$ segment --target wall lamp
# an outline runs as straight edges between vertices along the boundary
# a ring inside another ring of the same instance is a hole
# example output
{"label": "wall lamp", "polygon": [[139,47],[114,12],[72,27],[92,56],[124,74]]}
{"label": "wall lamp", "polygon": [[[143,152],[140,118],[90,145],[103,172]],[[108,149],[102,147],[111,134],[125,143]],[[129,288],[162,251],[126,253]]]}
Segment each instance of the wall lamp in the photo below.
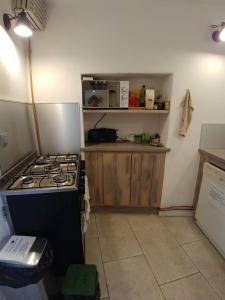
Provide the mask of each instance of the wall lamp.
{"label": "wall lamp", "polygon": [[211,28],[216,29],[213,33],[212,35],[212,39],[216,42],[225,42],[225,22],[222,22],[218,25],[211,25]]}
{"label": "wall lamp", "polygon": [[23,11],[18,14],[19,15],[13,16],[9,14],[3,14],[3,22],[6,29],[9,30],[11,27],[11,22],[12,20],[16,20],[16,22],[14,28],[14,32],[18,35],[24,37],[30,37],[32,34],[32,29],[31,31],[29,20],[28,20],[25,12]]}

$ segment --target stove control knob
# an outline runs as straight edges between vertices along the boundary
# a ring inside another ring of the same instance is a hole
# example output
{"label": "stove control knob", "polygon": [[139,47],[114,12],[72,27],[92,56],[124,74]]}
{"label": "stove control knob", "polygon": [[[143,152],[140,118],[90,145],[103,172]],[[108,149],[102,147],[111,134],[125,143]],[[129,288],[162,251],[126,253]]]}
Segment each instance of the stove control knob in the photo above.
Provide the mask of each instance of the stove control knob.
{"label": "stove control knob", "polygon": [[79,187],[79,192],[83,195],[85,195],[85,188],[83,187]]}
{"label": "stove control knob", "polygon": [[85,176],[86,172],[85,170],[81,170],[81,176]]}
{"label": "stove control knob", "polygon": [[85,183],[84,182],[80,182],[79,187],[79,192],[84,195],[85,193]]}
{"label": "stove control knob", "polygon": [[85,160],[81,160],[80,162],[80,166],[81,170],[84,170],[85,168]]}
{"label": "stove control knob", "polygon": [[81,176],[83,177],[80,177],[80,185],[84,185],[85,183],[85,177]]}

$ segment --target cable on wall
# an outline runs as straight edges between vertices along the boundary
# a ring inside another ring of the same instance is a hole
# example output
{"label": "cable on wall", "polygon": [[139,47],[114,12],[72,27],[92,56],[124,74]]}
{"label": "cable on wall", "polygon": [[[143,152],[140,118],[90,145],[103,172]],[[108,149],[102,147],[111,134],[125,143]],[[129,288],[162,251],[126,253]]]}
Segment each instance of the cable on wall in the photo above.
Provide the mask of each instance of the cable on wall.
{"label": "cable on wall", "polygon": [[100,117],[95,124],[93,128],[95,129],[100,122],[104,119],[107,113],[104,113],[103,116]]}
{"label": "cable on wall", "polygon": [[38,120],[36,107],[34,94],[33,81],[32,62],[32,51],[31,42],[29,38],[28,41],[28,62],[29,74],[30,88],[32,104],[32,108],[34,120],[34,126],[36,136],[38,151],[39,156],[42,153],[41,146],[40,134]]}

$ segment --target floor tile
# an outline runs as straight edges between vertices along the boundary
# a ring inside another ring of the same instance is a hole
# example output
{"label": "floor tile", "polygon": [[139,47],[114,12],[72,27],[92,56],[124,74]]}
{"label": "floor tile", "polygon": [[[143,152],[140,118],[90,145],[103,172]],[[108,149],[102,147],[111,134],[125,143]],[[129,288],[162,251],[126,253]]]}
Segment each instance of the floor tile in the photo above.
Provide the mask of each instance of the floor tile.
{"label": "floor tile", "polygon": [[99,277],[101,293],[101,298],[108,297],[108,293],[107,290],[105,277],[101,255],[98,238],[87,238],[86,241],[86,263],[89,264],[95,264],[97,267],[99,273]]}
{"label": "floor tile", "polygon": [[90,216],[90,223],[87,230],[86,234],[86,238],[93,238],[98,237],[97,228],[96,223],[95,216],[96,215],[92,214]]}
{"label": "floor tile", "polygon": [[161,286],[161,288],[167,300],[201,300],[215,300],[219,299],[214,290],[210,287],[208,283],[199,272],[198,274],[192,275],[170,283]]}
{"label": "floor tile", "polygon": [[111,214],[107,213],[109,214],[96,214],[96,217],[97,229],[100,237],[109,237],[109,235],[112,237],[123,237],[130,229],[130,227],[127,219],[127,215],[123,214]]}
{"label": "floor tile", "polygon": [[161,221],[162,218],[157,215],[149,214],[131,214],[127,215],[128,220],[134,230],[137,229],[138,231],[138,229],[142,230],[143,229],[147,230],[151,230],[152,227],[163,227],[163,225]]}
{"label": "floor tile", "polygon": [[115,215],[108,214],[106,215],[97,215],[97,225],[98,229],[103,260],[105,262],[113,261],[119,259],[137,256],[141,254],[142,252],[137,241],[133,232],[129,224],[125,215],[119,215],[115,214]]}
{"label": "floor tile", "polygon": [[150,229],[141,228],[135,229],[135,234],[146,257],[156,278],[160,284],[166,283],[198,272],[196,268],[193,264],[190,259],[182,248],[164,226],[162,227],[157,226]]}
{"label": "floor tile", "polygon": [[108,262],[120,259],[132,257],[142,254],[142,252],[135,238],[135,237],[128,233],[127,237],[121,238],[100,238],[100,244],[102,253],[103,261],[104,262]]}
{"label": "floor tile", "polygon": [[146,261],[142,255],[137,257],[108,263],[105,263],[105,267],[107,280],[109,289],[110,300],[145,300],[149,299],[153,300],[164,299],[162,294],[152,273]]}
{"label": "floor tile", "polygon": [[206,238],[205,237],[198,227],[196,226],[192,217],[167,217],[165,218],[161,218],[161,219],[163,223],[172,234],[177,241],[181,244],[187,243],[195,241],[202,239]]}
{"label": "floor tile", "polygon": [[183,246],[185,250],[203,275],[215,289],[220,295],[225,300],[225,261],[216,250],[213,246],[208,240],[202,240],[189,244]]}

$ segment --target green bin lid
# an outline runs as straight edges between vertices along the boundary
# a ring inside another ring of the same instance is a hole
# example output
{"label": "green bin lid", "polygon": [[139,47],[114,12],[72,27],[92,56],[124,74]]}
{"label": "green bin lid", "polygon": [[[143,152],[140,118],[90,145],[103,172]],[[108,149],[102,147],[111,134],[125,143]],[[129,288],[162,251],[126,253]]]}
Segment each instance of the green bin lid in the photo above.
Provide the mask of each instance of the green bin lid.
{"label": "green bin lid", "polygon": [[70,265],[67,271],[64,281],[62,289],[62,294],[66,296],[94,296],[96,292],[96,288],[98,283],[98,274],[97,269],[95,265]]}

